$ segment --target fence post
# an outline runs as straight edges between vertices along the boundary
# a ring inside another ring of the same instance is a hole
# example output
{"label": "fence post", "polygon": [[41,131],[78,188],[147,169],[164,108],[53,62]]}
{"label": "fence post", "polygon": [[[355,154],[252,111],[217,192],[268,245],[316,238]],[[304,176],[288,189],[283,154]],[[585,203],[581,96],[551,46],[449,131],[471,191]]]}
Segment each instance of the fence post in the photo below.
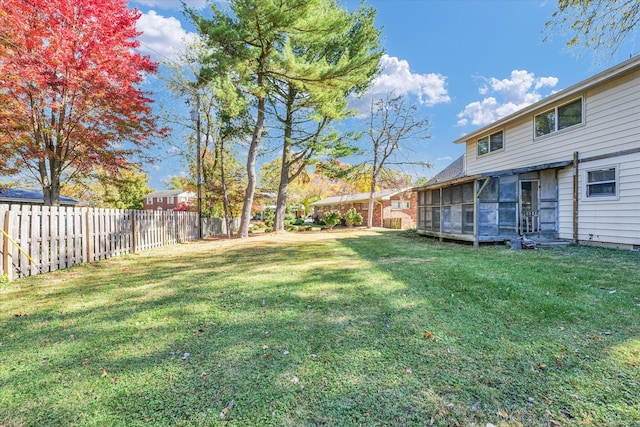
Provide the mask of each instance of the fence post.
{"label": "fence post", "polygon": [[83,211],[85,214],[85,234],[84,238],[85,246],[86,262],[92,262],[93,260],[91,250],[92,252],[92,237],[91,235],[93,231],[91,225],[91,221],[90,217],[92,214],[90,209],[84,209]]}
{"label": "fence post", "polygon": [[132,253],[135,254],[136,252],[137,239],[136,226],[136,210],[132,210],[131,212],[132,218],[131,224],[132,230]]}
{"label": "fence post", "polygon": [[12,212],[9,210],[5,212],[3,224],[3,229],[7,235],[3,235],[3,270],[7,276],[7,281],[13,281],[15,273],[13,269],[13,263],[12,254],[10,246],[11,243],[9,237],[11,221]]}

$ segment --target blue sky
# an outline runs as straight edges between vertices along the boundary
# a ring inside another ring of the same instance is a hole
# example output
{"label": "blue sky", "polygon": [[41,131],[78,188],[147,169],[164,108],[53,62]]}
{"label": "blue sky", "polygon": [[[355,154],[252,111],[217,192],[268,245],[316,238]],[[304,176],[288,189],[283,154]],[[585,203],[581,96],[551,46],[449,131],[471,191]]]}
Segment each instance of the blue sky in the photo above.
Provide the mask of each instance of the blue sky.
{"label": "blue sky", "polygon": [[[410,96],[419,106],[421,112],[430,118],[429,140],[418,145],[408,144],[406,153],[411,159],[430,162],[434,168],[406,170],[414,175],[431,177],[464,152],[464,147],[451,142],[461,136],[593,75],[600,71],[626,59],[640,50],[640,44],[631,40],[614,56],[604,62],[596,63],[590,54],[579,56],[565,47],[566,37],[557,33],[548,41],[543,41],[544,26],[556,8],[556,1],[547,0],[368,0],[367,4],[377,9],[376,25],[382,28],[382,44],[386,53],[382,61],[382,73],[371,88],[369,95],[381,97],[389,91]],[[185,40],[193,36],[194,29],[184,17],[179,0],[130,0],[130,6],[139,8],[143,15],[137,25],[142,33],[140,50],[157,61],[175,60]],[[150,186],[157,190],[164,188],[163,179],[185,173],[185,165],[165,145],[156,149],[162,161],[145,169],[151,177]],[[158,78],[150,78],[145,89],[154,91],[156,101],[179,106],[184,101],[168,99]],[[359,0],[340,0],[343,6],[354,8],[359,5]],[[186,1],[194,8],[205,8],[204,0]],[[177,129],[172,141],[179,144],[183,134]],[[354,120],[351,125],[366,128],[366,122],[359,123]]]}

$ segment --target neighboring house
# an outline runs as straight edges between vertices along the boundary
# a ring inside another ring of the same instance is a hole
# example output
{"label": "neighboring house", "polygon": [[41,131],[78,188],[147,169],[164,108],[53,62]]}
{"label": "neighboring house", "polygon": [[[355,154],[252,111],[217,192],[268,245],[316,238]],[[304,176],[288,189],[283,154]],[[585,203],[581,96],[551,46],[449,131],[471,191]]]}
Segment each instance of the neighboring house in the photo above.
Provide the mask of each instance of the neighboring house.
{"label": "neighboring house", "polygon": [[418,195],[418,232],[425,235],[469,241],[474,243],[503,241],[522,235],[537,239],[557,239],[636,249],[640,248],[640,58],[637,56],[454,141],[466,144],[466,153],[421,187],[414,189]]}
{"label": "neighboring house", "polygon": [[151,193],[144,196],[143,205],[143,210],[173,210],[179,207],[190,206],[195,207],[197,201],[196,198],[196,194],[192,192],[188,192],[178,189],[176,190],[164,190]]}
{"label": "neighboring house", "polygon": [[[42,190],[38,190],[17,188],[6,188],[4,189],[0,188],[0,203],[15,204],[44,205],[44,199]],[[74,198],[63,196],[59,196],[59,202],[60,206],[75,206],[84,204],[82,201]]]}
{"label": "neighboring house", "polygon": [[[403,229],[416,227],[416,194],[409,189],[396,190],[390,189],[378,191],[374,193],[374,201],[373,226],[377,227],[396,228]],[[338,210],[343,216],[350,208],[355,208],[357,212],[361,214],[363,218],[363,222],[366,223],[368,215],[369,192],[364,193],[350,194],[330,197],[310,204],[314,209],[314,215],[320,218],[328,211],[333,210]]]}

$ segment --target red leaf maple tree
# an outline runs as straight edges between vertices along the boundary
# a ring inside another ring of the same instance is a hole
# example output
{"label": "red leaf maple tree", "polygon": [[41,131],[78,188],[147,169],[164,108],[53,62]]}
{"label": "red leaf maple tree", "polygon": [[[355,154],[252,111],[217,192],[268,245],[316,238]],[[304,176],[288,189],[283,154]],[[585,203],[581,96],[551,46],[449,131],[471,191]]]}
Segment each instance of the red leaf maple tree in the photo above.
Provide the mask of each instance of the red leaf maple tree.
{"label": "red leaf maple tree", "polygon": [[135,25],[141,14],[138,10],[128,8],[126,0],[1,0],[0,5],[0,174],[30,173],[41,183],[46,205],[58,205],[61,184],[75,177],[86,175],[96,169],[116,172],[131,163],[133,158],[151,146],[154,137],[163,135],[152,112],[150,95],[139,88],[147,74],[156,72],[157,64],[136,52],[138,32]]}

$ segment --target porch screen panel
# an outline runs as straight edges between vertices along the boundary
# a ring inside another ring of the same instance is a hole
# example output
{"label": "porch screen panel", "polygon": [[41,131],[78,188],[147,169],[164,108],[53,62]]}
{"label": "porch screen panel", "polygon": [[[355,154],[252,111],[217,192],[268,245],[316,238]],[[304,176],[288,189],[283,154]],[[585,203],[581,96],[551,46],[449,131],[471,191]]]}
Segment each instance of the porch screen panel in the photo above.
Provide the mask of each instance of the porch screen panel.
{"label": "porch screen panel", "polygon": [[442,212],[441,227],[441,231],[444,232],[449,233],[452,231],[452,227],[451,206],[443,206],[441,212]]}
{"label": "porch screen panel", "polygon": [[518,231],[517,219],[518,197],[518,188],[519,178],[517,175],[499,177],[499,236],[512,236],[517,235]]}
{"label": "porch screen panel", "polygon": [[462,234],[462,224],[463,220],[462,211],[462,204],[456,204],[451,206],[450,215],[451,213],[451,232],[457,234]]}
{"label": "porch screen panel", "polygon": [[498,208],[499,204],[496,202],[479,202],[478,215],[478,234],[481,236],[496,236],[498,233]]}

